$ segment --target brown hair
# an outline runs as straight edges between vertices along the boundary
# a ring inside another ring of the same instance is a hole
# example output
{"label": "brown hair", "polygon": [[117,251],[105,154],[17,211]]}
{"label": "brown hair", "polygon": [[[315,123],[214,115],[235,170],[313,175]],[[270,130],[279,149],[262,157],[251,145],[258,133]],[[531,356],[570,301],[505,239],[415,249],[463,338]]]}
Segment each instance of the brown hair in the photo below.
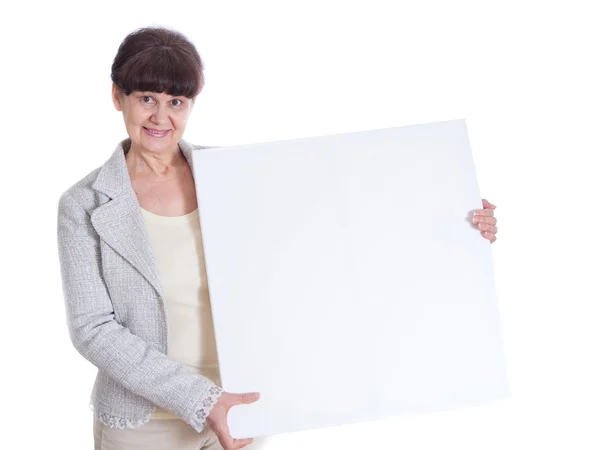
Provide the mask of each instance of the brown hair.
{"label": "brown hair", "polygon": [[180,32],[162,27],[145,27],[136,30],[129,34],[120,45],[111,68],[111,80],[127,95],[134,91],[148,91],[190,98],[195,97],[201,90],[204,84],[203,65],[200,57],[194,45]]}

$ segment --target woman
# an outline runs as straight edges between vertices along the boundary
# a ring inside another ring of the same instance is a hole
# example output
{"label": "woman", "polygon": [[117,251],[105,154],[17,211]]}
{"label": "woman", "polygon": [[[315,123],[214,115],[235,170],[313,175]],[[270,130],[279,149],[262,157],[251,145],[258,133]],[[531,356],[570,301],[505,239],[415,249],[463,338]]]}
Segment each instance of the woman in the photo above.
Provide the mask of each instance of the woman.
{"label": "woman", "polygon": [[[64,192],[59,201],[58,218],[59,253],[69,331],[74,347],[99,369],[89,402],[94,412],[95,449],[222,449],[257,448],[266,439],[232,439],[227,424],[227,413],[232,406],[258,401],[259,393],[234,394],[223,391],[220,383],[192,167],[192,151],[200,147],[186,142],[182,137],[196,98],[203,86],[203,67],[197,50],[181,33],[162,28],[143,28],[128,35],[120,46],[112,66],[112,98],[116,109],[122,112],[128,137],[120,143],[107,161]],[[483,200],[483,209],[475,211],[474,220],[486,239],[495,242],[497,229],[492,205]]]}

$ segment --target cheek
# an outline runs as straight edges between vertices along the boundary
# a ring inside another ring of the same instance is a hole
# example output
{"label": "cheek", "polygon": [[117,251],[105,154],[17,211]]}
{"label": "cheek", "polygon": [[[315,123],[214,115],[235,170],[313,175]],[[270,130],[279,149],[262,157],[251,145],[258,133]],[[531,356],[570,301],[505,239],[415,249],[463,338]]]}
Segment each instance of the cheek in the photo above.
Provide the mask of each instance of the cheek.
{"label": "cheek", "polygon": [[142,126],[147,123],[151,114],[145,111],[136,115],[134,122],[137,126]]}
{"label": "cheek", "polygon": [[182,115],[180,116],[176,116],[173,118],[173,122],[176,128],[184,128],[186,125],[188,117],[188,115]]}
{"label": "cheek", "polygon": [[127,120],[130,125],[135,126],[141,126],[148,121],[149,112],[145,110],[133,107],[133,108],[129,110],[128,118]]}

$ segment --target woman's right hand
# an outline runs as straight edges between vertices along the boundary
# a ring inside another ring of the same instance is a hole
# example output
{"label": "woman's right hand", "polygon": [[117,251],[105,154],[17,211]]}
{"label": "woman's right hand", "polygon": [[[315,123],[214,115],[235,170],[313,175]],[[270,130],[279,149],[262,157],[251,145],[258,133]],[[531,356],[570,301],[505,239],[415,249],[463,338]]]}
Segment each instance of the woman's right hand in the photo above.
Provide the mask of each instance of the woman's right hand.
{"label": "woman's right hand", "polygon": [[218,438],[220,443],[225,450],[236,450],[245,447],[253,442],[253,438],[237,439],[233,439],[230,433],[227,420],[227,415],[230,408],[239,404],[250,404],[256,402],[260,397],[259,392],[240,394],[236,394],[223,392],[207,417],[207,422]]}

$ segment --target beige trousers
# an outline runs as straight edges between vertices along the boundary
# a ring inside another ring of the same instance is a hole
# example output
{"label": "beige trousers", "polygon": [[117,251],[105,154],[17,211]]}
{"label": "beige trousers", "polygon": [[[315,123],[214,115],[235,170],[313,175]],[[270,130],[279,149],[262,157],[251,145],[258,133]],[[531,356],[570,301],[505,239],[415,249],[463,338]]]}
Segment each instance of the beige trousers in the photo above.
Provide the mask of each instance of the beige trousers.
{"label": "beige trousers", "polygon": [[[93,425],[94,443],[94,450],[223,450],[216,435],[210,427],[206,426],[200,434],[182,419],[152,419],[143,426],[132,429],[119,429],[111,428],[95,420]],[[269,436],[254,438],[253,443],[243,448],[245,450],[259,450],[265,448],[265,443],[269,440]]]}

